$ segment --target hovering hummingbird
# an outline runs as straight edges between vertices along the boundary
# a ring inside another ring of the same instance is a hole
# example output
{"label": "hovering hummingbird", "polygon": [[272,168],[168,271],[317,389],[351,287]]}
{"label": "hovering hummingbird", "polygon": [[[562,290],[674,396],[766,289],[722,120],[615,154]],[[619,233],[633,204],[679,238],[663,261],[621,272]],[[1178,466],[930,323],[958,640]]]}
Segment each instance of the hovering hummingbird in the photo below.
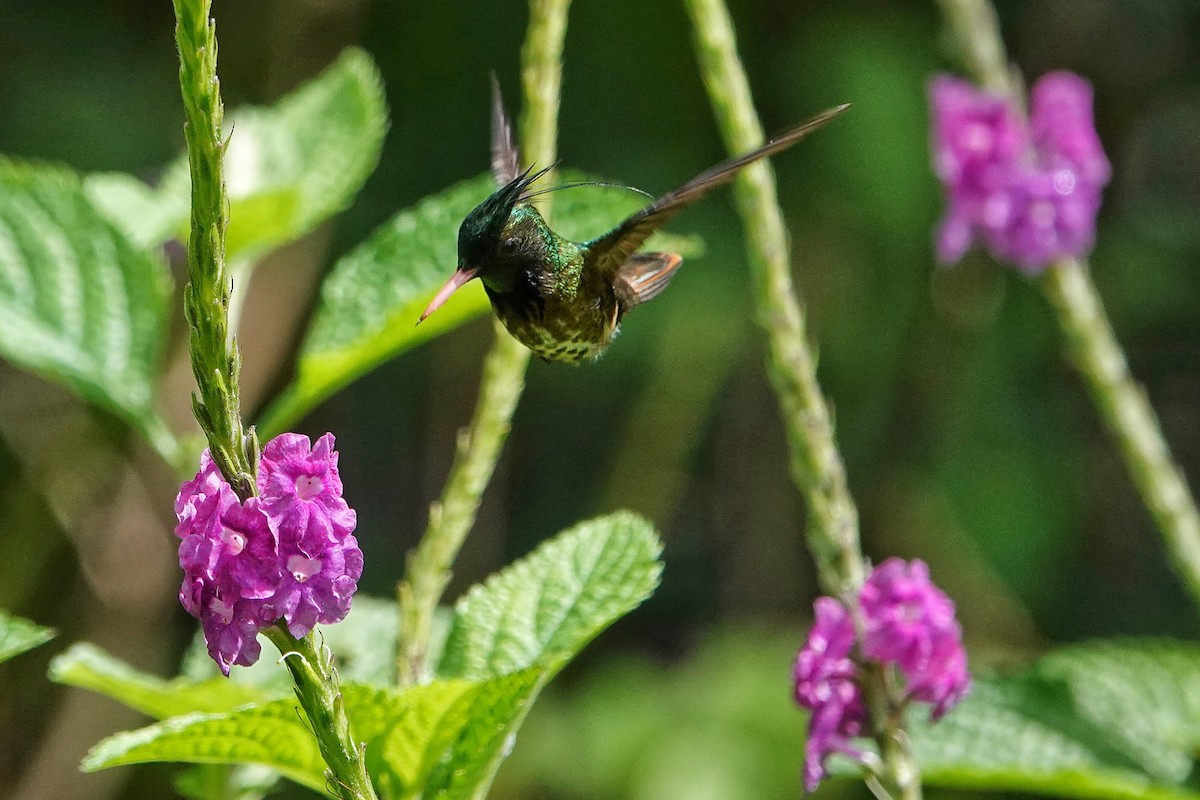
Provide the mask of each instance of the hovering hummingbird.
{"label": "hovering hummingbird", "polygon": [[823,112],[749,153],[723,162],[657,199],[599,237],[580,244],[556,235],[530,201],[534,196],[559,187],[531,192],[531,186],[552,168],[519,170],[516,150],[497,82],[492,78],[492,170],[500,188],[467,215],[458,232],[458,267],[421,315],[418,323],[434,313],[456,290],[474,278],[480,278],[496,314],[512,336],[546,361],[577,364],[586,358],[599,356],[610,345],[625,312],[661,294],[682,263],[680,254],[657,252],[637,252],[646,239],[674,216],[715,189],[731,182],[744,166],[790,147],[849,107],[845,104]]}

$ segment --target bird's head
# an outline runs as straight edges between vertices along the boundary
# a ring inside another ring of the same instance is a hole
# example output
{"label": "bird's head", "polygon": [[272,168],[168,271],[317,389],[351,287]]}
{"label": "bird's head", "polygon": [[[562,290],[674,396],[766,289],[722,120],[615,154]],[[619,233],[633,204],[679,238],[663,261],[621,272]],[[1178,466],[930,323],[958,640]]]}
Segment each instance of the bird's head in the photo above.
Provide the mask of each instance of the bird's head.
{"label": "bird's head", "polygon": [[547,171],[543,170],[531,174],[531,169],[527,171],[493,193],[466,216],[460,226],[458,236],[458,262],[455,272],[436,294],[417,322],[422,321],[443,305],[453,293],[468,282],[478,277],[490,288],[502,291],[507,290],[512,284],[517,268],[512,259],[501,256],[507,237],[506,230],[515,207],[522,200],[526,189]]}

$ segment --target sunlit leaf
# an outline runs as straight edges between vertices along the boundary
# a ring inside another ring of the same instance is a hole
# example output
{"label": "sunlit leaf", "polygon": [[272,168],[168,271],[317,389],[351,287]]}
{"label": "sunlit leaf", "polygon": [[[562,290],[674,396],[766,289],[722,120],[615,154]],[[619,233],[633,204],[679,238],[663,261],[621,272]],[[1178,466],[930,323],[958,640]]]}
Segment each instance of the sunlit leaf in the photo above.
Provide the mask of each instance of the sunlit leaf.
{"label": "sunlit leaf", "polygon": [[[344,684],[342,690],[355,738],[365,743],[373,778],[387,798],[429,797],[469,797],[479,782],[491,773],[513,728],[538,687],[544,671],[533,669],[482,682],[442,681],[405,690]],[[82,766],[89,771],[129,764],[168,761],[202,764],[255,764],[269,768],[302,785],[320,791],[325,785],[323,761],[295,699],[287,698],[218,714],[190,714],[107,738],[91,749]]]}
{"label": "sunlit leaf", "polygon": [[132,242],[91,204],[77,175],[65,169],[47,165],[0,160],[0,356],[63,384],[86,399],[117,414],[143,433],[150,434],[163,426],[152,410],[152,384],[164,337],[169,278],[163,262]]}
{"label": "sunlit leaf", "polygon": [[136,177],[124,173],[110,172],[85,175],[83,181],[84,189],[91,201],[102,214],[125,233],[136,244],[147,249],[161,244],[172,237],[182,234],[186,226],[189,212],[190,200],[186,183],[165,191],[157,191]]}
{"label": "sunlit leaf", "polygon": [[184,678],[169,681],[137,670],[124,662],[87,643],[77,643],[51,661],[49,677],[54,681],[95,691],[158,719],[196,712],[225,711],[242,705],[267,699],[268,695],[257,687],[216,677],[202,681],[194,681]]}
{"label": "sunlit leaf", "polygon": [[92,747],[81,766],[87,772],[123,765],[152,762],[173,761],[201,764],[256,764],[268,767],[298,783],[320,792],[324,787],[324,765],[313,736],[301,721],[295,699],[286,699],[221,714],[192,714],[170,718],[158,724],[108,737]]}
{"label": "sunlit leaf", "polygon": [[0,664],[22,653],[32,649],[50,640],[56,635],[54,630],[37,625],[25,619],[0,612]]}
{"label": "sunlit leaf", "polygon": [[458,603],[438,672],[445,677],[485,678],[541,664],[553,667],[572,657],[601,631],[645,600],[656,589],[661,571],[661,545],[650,522],[626,511],[584,522],[541,545],[532,553],[468,592]]}
{"label": "sunlit leaf", "polygon": [[[371,58],[362,49],[349,48],[321,74],[268,107],[239,108],[230,114],[226,124],[229,140],[224,162],[226,187],[230,198],[227,256],[260,252],[296,239],[327,218],[347,207],[377,163],[388,124],[386,103],[380,76]],[[172,237],[186,238],[190,200],[190,180],[186,159],[181,157],[168,168],[156,190],[129,176],[108,173],[88,177],[87,192],[109,217],[142,246],[154,245]]]}
{"label": "sunlit leaf", "polygon": [[981,681],[970,698],[936,726],[919,725],[913,736],[926,779],[932,785],[1034,791],[1068,797],[1138,798],[1200,798],[1200,788],[1189,782],[1200,737],[1200,646],[1157,640],[1088,643],[1056,651],[1021,675]]}
{"label": "sunlit leaf", "polygon": [[267,247],[297,238],[349,204],[378,162],[387,125],[387,111],[381,79],[369,54],[352,47],[318,76],[269,107],[240,109],[231,116],[231,136],[225,164],[230,201],[229,253]]}
{"label": "sunlit leaf", "polygon": [[[317,626],[317,635],[336,655],[339,675],[345,682],[382,686],[395,685],[397,626],[399,612],[395,602],[358,593],[354,596],[349,614],[338,624]],[[278,667],[279,652],[267,638],[260,637],[262,655],[255,665],[234,670],[226,681],[250,684],[275,696],[289,692],[291,683],[286,671]],[[202,634],[198,629],[192,643],[184,656],[181,674],[194,681],[203,681],[220,675],[208,651]]]}
{"label": "sunlit leaf", "polygon": [[[420,313],[457,264],[457,231],[464,217],[495,188],[490,174],[454,186],[396,214],[364,242],[337,262],[321,289],[320,300],[300,354],[295,380],[259,422],[259,430],[266,435],[276,433],[342,386],[389,359],[488,311],[488,302],[478,280],[461,289],[441,310],[417,327]],[[556,193],[553,217],[555,228],[566,237],[578,240],[591,239],[647,203],[644,197],[618,188],[585,187]],[[692,255],[700,250],[697,240],[659,234],[647,246]],[[583,174],[568,172],[561,177],[564,182],[587,179]]]}

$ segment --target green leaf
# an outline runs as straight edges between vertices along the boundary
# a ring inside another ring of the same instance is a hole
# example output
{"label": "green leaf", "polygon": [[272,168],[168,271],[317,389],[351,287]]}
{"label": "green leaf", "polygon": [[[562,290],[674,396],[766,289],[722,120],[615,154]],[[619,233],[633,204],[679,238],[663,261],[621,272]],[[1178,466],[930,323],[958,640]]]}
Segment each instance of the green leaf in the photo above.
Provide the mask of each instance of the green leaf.
{"label": "green leaf", "polygon": [[630,512],[620,512],[579,524],[538,547],[535,551],[475,588],[458,602],[438,672],[443,677],[484,678],[516,671],[539,663],[554,671],[604,629],[645,600],[656,589],[661,573],[661,544],[649,522]]}
{"label": "green leaf", "polygon": [[[269,107],[245,107],[232,113],[226,127],[229,141],[225,157],[225,179],[230,201],[227,256],[253,255],[300,237],[318,224],[347,207],[378,162],[388,124],[386,102],[379,72],[368,53],[351,47],[319,75]],[[129,175],[101,174],[87,178],[87,192],[108,217],[144,248],[158,244],[173,236],[186,237],[190,204],[190,179],[186,156],[168,166],[158,189],[152,189]]]}
{"label": "green leaf", "polygon": [[194,800],[261,800],[276,790],[280,780],[279,774],[272,769],[258,765],[233,766],[222,764],[197,764],[183,771],[174,779],[175,788],[182,796]]}
{"label": "green leaf", "polygon": [[[396,602],[358,593],[353,599],[351,610],[345,619],[335,625],[319,626],[317,634],[336,655],[338,673],[345,682],[381,686],[395,686],[396,664],[395,660],[399,613]],[[278,667],[279,652],[266,637],[260,637],[262,655],[254,665],[234,670],[226,681],[250,684],[269,696],[278,696],[290,692],[292,684],[286,670]],[[184,656],[181,674],[194,681],[206,680],[220,675],[209,654],[201,631],[197,629],[193,642]],[[230,710],[231,706],[224,709],[214,708],[209,710]]]}
{"label": "green leaf", "polygon": [[229,146],[226,154],[225,173],[230,199],[230,222],[227,245],[231,257],[245,251],[265,249],[295,239],[329,217],[347,207],[378,162],[388,124],[386,102],[380,75],[369,54],[357,48],[349,48],[317,77],[269,107],[241,109],[232,115]]}
{"label": "green leaf", "polygon": [[0,664],[22,653],[32,649],[52,639],[57,633],[52,629],[39,626],[26,619],[13,616],[0,612]]}
{"label": "green leaf", "polygon": [[[485,681],[439,680],[401,692],[391,690],[379,692],[373,697],[357,697],[351,711],[357,736],[368,738],[358,730],[363,729],[376,737],[367,747],[370,771],[385,798],[447,798],[470,797],[490,778],[503,755],[513,731],[540,688],[546,672],[541,669],[531,669]],[[376,713],[384,707],[382,725],[361,724],[365,713]]]}
{"label": "green leaf", "polygon": [[255,764],[268,767],[296,782],[319,792],[325,788],[324,767],[315,739],[302,722],[295,699],[283,699],[222,714],[192,714],[170,718],[158,724],[108,737],[93,747],[83,761],[82,768],[89,772],[116,766],[141,763],[177,761],[198,764]]}
{"label": "green leaf", "polygon": [[157,191],[135,177],[124,173],[111,172],[90,174],[83,178],[84,189],[91,202],[107,219],[119,228],[136,244],[145,249],[156,247],[174,236],[181,234],[187,223],[190,205],[190,199],[186,182],[167,191]]}
{"label": "green leaf", "polygon": [[[365,743],[372,774],[386,797],[469,797],[480,781],[494,770],[512,729],[539,687],[544,671],[536,668],[482,682],[442,681],[405,690],[344,684],[342,690],[355,739]],[[172,761],[199,764],[255,764],[267,767],[304,786],[321,791],[325,784],[323,761],[295,699],[287,698],[217,714],[190,714],[104,739],[89,752],[82,765],[88,771],[138,763]]]}
{"label": "green leaf", "polygon": [[1067,797],[1128,798],[1197,798],[1200,792],[1188,779],[1194,769],[1196,746],[1200,741],[1200,645],[1155,640],[1087,643],[1057,651],[1017,676],[979,680],[971,696],[936,726],[915,718],[912,734],[927,783],[942,786],[1033,791]]}
{"label": "green leaf", "polygon": [[[459,723],[448,717],[451,722],[440,725],[433,743],[449,740],[449,746],[428,777],[420,797],[442,800],[468,800],[485,796],[495,772],[514,744],[516,731],[543,685],[549,678],[549,672],[543,669],[529,669],[489,680],[481,684],[468,704],[463,704],[466,714]],[[437,746],[428,749],[429,754],[438,753]]]}
{"label": "green leaf", "polygon": [[77,643],[51,661],[49,678],[56,682],[88,689],[102,694],[158,719],[196,712],[211,712],[224,711],[265,699],[270,696],[258,687],[217,677],[201,681],[179,678],[170,681],[139,671],[91,644]]}
{"label": "green leaf", "polygon": [[[418,327],[417,318],[440,286],[449,278],[457,262],[457,232],[462,219],[495,188],[491,175],[484,175],[452,187],[396,214],[360,245],[337,262],[322,287],[318,306],[301,350],[294,381],[258,423],[259,432],[268,437],[280,431],[338,389],[387,360],[488,311],[488,301],[477,280],[460,290],[448,304]],[[598,235],[647,203],[646,199],[627,191],[598,187],[583,187],[556,194],[553,218],[556,230],[571,239],[585,240]],[[657,234],[647,246],[692,255],[701,250],[695,239]],[[590,179],[581,173],[565,172],[561,177],[563,183]]]}
{"label": "green leaf", "polygon": [[84,398],[115,413],[152,439],[165,430],[152,409],[153,381],[165,332],[166,308],[170,290],[168,274],[162,261],[135,244],[92,205],[77,174],[62,168],[0,159],[0,356],[61,383]]}

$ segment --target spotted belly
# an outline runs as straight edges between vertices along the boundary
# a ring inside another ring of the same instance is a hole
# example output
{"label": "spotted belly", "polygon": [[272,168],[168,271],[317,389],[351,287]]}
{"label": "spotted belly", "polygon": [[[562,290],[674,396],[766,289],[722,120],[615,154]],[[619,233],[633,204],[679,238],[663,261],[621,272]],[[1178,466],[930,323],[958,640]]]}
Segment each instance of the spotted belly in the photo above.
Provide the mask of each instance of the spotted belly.
{"label": "spotted belly", "polygon": [[620,314],[615,302],[611,309],[589,308],[587,313],[563,313],[554,313],[553,304],[549,304],[545,313],[536,317],[502,314],[498,315],[510,334],[539,357],[548,362],[574,364],[599,357],[609,346],[619,329]]}

